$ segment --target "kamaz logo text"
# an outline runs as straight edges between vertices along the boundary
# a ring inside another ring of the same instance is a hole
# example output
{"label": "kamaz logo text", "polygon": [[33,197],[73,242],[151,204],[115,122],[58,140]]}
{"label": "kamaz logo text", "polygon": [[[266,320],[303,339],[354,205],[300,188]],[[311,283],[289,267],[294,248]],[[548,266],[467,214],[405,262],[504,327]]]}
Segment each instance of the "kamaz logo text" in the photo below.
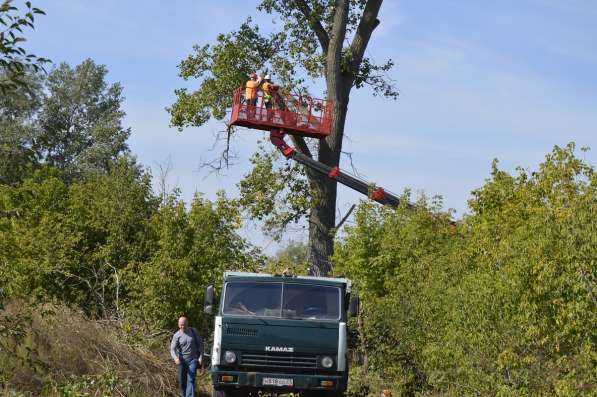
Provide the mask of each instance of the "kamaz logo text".
{"label": "kamaz logo text", "polygon": [[294,347],[289,347],[271,346],[265,346],[265,351],[268,352],[286,352],[290,353],[294,352]]}

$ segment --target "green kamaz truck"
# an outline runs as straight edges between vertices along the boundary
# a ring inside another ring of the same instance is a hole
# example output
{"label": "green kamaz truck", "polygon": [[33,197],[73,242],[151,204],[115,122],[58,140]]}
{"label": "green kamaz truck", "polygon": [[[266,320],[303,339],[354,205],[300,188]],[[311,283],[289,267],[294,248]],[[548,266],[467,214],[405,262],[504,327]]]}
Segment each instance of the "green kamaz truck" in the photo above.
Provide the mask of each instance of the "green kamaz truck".
{"label": "green kamaz truck", "polygon": [[[347,352],[347,317],[356,314],[358,301],[351,297],[351,280],[340,278],[290,276],[237,272],[226,272],[219,307],[216,314],[213,346],[211,356],[211,373],[214,397],[246,396],[257,395],[259,391],[278,394],[298,392],[303,396],[342,396],[346,389],[348,377]],[[213,310],[213,287],[208,287],[206,294],[205,311],[210,315]]]}

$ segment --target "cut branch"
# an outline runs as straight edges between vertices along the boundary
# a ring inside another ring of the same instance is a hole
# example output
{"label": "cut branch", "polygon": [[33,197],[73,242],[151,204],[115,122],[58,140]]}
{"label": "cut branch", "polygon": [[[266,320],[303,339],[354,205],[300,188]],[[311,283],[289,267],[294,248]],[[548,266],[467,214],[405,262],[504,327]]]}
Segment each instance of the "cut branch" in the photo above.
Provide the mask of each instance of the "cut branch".
{"label": "cut branch", "polygon": [[215,140],[210,150],[214,151],[220,142],[225,141],[225,145],[218,157],[208,161],[202,161],[199,166],[199,169],[202,170],[206,168],[210,170],[209,174],[215,173],[218,174],[224,169],[228,169],[230,165],[230,160],[236,158],[235,154],[231,150],[231,136],[233,135],[234,131],[232,127],[227,127],[227,130],[218,131],[215,135]]}
{"label": "cut branch", "polygon": [[345,155],[349,158],[351,168],[355,176],[360,176],[360,174],[357,170],[353,162],[352,152],[350,152],[342,151],[341,153]]}

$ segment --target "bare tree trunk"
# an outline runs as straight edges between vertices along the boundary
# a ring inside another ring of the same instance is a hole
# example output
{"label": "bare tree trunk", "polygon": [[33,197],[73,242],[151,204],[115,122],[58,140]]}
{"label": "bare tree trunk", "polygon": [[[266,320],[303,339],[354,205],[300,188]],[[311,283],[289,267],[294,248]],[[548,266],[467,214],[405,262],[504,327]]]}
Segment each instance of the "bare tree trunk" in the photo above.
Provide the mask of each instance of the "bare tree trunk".
{"label": "bare tree trunk", "polygon": [[310,211],[309,222],[309,260],[310,264],[309,273],[316,276],[325,276],[329,274],[332,269],[329,259],[333,253],[333,239],[332,230],[335,224],[335,210],[337,186],[334,180],[325,181],[323,176],[320,181],[312,181],[311,188],[314,204]]}
{"label": "bare tree trunk", "polygon": [[[333,166],[339,165],[345,123],[350,92],[360,68],[371,34],[379,23],[377,16],[383,0],[367,0],[362,16],[350,46],[352,61],[347,65],[342,63],[344,44],[349,16],[350,0],[334,0],[333,22],[330,30],[326,32],[319,21],[313,19],[307,2],[301,1],[297,3],[300,10],[309,21],[319,41],[326,59],[325,64],[326,85],[328,98],[334,102],[333,121],[330,135],[319,143],[318,160],[326,165]],[[337,187],[336,181],[307,171],[313,200],[309,218],[309,234],[310,274],[326,276],[333,269],[329,260],[333,252],[333,230],[335,226]]]}
{"label": "bare tree trunk", "polygon": [[[332,270],[330,259],[333,253],[333,244],[336,213],[337,181],[322,175],[310,175],[309,179],[312,195],[313,205],[310,211],[309,222],[309,258],[310,266],[309,271],[310,275],[327,276]],[[340,94],[333,95],[334,105],[333,123],[331,133],[328,139],[320,141],[318,157],[319,161],[331,166],[339,165],[343,133],[347,111],[348,95],[344,95],[345,87],[336,87]]]}

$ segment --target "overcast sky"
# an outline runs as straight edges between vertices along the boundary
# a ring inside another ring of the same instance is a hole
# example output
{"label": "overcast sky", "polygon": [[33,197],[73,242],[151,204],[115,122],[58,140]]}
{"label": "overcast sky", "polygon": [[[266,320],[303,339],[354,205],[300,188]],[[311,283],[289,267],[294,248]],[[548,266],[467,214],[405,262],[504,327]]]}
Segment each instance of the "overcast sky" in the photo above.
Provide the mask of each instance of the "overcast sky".
{"label": "overcast sky", "polygon": [[[457,209],[457,218],[466,212],[471,190],[480,187],[488,177],[492,158],[498,158],[503,169],[513,171],[517,165],[534,169],[553,146],[575,141],[578,147],[589,146],[594,150],[581,155],[595,165],[597,140],[597,0],[412,1],[385,0],[380,13],[381,24],[374,33],[367,55],[379,62],[391,57],[397,65],[390,75],[402,94],[397,101],[373,98],[368,90],[352,91],[345,132],[348,137],[343,149],[353,153],[353,162],[362,175],[396,193],[408,188],[431,195],[442,194],[446,207]],[[249,16],[266,25],[272,18],[257,15],[254,1],[147,0],[39,0],[34,3],[48,14],[37,19],[35,32],[29,34],[28,48],[38,55],[75,65],[88,57],[107,66],[109,82],[118,81],[124,86],[126,125],[132,128],[130,147],[141,163],[153,169],[171,159],[170,185],[179,187],[187,203],[197,191],[212,199],[220,188],[235,196],[236,184],[248,169],[248,159],[262,133],[246,130],[234,145],[240,158],[226,174],[218,177],[199,170],[200,161],[212,158],[213,133],[222,127],[215,123],[180,133],[168,127],[169,117],[164,108],[174,102],[174,89],[185,85],[178,76],[177,64],[192,51],[192,45],[211,43],[218,33],[233,30]],[[361,197],[342,187],[337,208],[343,213]],[[277,246],[251,229],[243,231],[256,243],[272,251]],[[302,231],[291,234],[296,240],[306,237]],[[340,166],[349,166],[346,157]]]}

